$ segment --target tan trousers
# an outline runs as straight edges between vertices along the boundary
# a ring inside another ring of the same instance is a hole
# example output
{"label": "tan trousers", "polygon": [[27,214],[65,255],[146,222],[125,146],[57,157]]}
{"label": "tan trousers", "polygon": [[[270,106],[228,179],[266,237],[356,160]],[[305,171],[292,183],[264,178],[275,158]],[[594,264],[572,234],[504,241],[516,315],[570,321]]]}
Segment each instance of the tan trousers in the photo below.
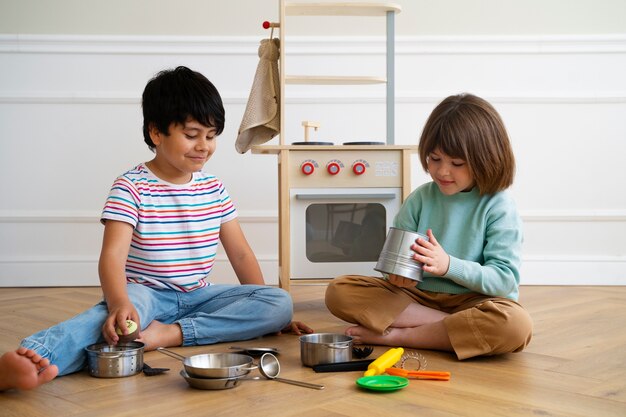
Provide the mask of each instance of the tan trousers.
{"label": "tan trousers", "polygon": [[397,316],[411,303],[416,303],[451,314],[443,320],[455,353],[460,360],[483,355],[494,355],[522,351],[532,338],[532,319],[519,303],[506,298],[494,297],[476,293],[456,294],[438,293],[420,290],[416,288],[400,288],[380,278],[351,275],[347,275],[333,279],[326,290],[326,305],[333,314],[343,320],[383,333],[394,321]]}

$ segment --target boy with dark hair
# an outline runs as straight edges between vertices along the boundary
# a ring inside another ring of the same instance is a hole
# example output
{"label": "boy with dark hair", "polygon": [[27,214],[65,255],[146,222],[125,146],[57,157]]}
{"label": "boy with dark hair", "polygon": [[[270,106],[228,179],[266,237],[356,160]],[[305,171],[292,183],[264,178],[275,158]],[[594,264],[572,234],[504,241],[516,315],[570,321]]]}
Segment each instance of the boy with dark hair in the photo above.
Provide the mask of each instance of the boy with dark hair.
{"label": "boy with dark hair", "polygon": [[[217,138],[224,128],[224,110],[220,95],[212,83],[201,74],[184,67],[161,72],[147,84],[142,97],[144,140],[155,153],[153,160],[140,164],[117,178],[112,187],[101,216],[104,234],[99,264],[99,273],[104,299],[94,307],[68,320],[24,339],[19,348],[0,357],[0,390],[13,388],[30,389],[63,375],[81,370],[86,364],[85,346],[101,342],[115,344],[120,340],[115,328],[126,329],[125,320],[134,320],[141,330],[137,340],[143,342],[147,351],[160,347],[201,345],[254,338],[286,329],[313,332],[305,324],[292,321],[292,302],[288,293],[280,289],[266,286],[258,262],[239,225],[235,208],[222,182],[213,175],[203,173],[201,169],[215,151]],[[241,285],[218,285],[209,283],[207,279],[214,263],[218,242],[222,244]]]}

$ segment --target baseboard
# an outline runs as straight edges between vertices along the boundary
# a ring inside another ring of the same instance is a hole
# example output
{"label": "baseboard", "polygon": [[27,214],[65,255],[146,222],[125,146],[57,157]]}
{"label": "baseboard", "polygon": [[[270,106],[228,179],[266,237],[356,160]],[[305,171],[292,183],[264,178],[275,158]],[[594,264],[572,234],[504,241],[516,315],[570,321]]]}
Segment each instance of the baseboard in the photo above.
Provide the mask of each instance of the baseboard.
{"label": "baseboard", "polygon": [[[626,285],[626,257],[612,256],[583,258],[575,257],[528,257],[523,260],[521,285],[586,285],[601,286]],[[0,260],[0,269],[2,273],[0,280],[0,287],[30,287],[95,286],[99,285],[97,273],[97,259],[86,259],[51,258],[47,259]],[[211,283],[237,283],[236,277],[227,259],[218,257],[212,275]],[[278,275],[277,258],[273,256],[258,257],[267,285],[278,285]]]}
{"label": "baseboard", "polygon": [[599,286],[626,285],[626,256],[610,256],[602,257],[527,257],[523,260],[521,284],[526,285],[586,285]]}
{"label": "baseboard", "polygon": [[[0,259],[0,287],[53,287],[76,286],[99,286],[98,269],[98,260],[94,258],[87,258],[47,257],[46,259],[38,258],[13,260],[5,259]],[[218,258],[211,273],[211,282],[223,284],[230,283],[234,284],[238,282],[234,273],[226,257]],[[267,257],[257,256],[267,285],[278,285],[278,276],[277,259],[273,257]]]}

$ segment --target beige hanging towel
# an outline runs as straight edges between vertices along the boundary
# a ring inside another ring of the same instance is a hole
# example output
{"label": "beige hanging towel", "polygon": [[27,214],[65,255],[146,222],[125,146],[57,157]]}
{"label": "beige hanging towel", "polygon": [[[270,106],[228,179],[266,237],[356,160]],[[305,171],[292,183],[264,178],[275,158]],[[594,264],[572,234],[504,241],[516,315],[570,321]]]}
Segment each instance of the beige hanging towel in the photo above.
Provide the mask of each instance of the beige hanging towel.
{"label": "beige hanging towel", "polygon": [[279,109],[280,91],[280,86],[278,69],[279,49],[279,40],[275,38],[262,40],[258,50],[258,54],[260,58],[243,118],[239,130],[235,146],[236,150],[240,153],[246,153],[252,145],[257,145],[267,142],[280,132],[280,113]]}

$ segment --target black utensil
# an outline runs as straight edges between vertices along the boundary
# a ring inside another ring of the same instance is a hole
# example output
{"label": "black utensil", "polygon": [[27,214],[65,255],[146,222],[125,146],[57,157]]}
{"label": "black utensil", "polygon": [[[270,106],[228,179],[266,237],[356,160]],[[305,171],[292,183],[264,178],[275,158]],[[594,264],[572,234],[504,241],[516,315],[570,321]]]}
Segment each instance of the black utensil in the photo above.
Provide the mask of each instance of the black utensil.
{"label": "black utensil", "polygon": [[365,360],[352,361],[344,362],[340,362],[325,364],[321,364],[315,365],[311,368],[316,372],[339,372],[360,371],[364,371],[368,369],[369,364],[373,362],[373,359]]}
{"label": "black utensil", "polygon": [[369,346],[359,347],[354,346],[352,349],[352,352],[355,357],[359,359],[363,359],[368,357],[373,351],[373,347]]}
{"label": "black utensil", "polygon": [[169,368],[153,368],[148,365],[144,362],[142,370],[143,372],[146,376],[151,376],[158,375],[170,370]]}
{"label": "black utensil", "polygon": [[275,347],[253,347],[235,346],[231,346],[230,349],[236,349],[238,353],[246,354],[255,357],[259,357],[266,353],[271,353],[275,355],[279,354],[279,349]]}

